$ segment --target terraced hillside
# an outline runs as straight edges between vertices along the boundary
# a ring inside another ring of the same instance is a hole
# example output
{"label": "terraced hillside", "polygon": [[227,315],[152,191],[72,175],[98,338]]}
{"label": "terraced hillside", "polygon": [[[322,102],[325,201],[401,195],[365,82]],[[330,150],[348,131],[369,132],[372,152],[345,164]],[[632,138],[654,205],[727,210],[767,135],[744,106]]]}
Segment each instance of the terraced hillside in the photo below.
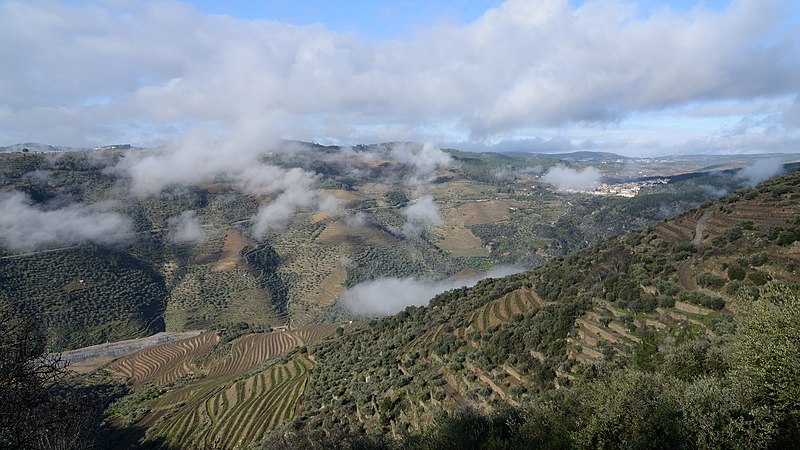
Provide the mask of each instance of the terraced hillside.
{"label": "terraced hillside", "polygon": [[[301,407],[303,394],[314,360],[305,350],[307,345],[332,336],[340,324],[323,324],[296,329],[244,335],[224,342],[212,331],[194,337],[151,347],[113,361],[100,372],[127,383],[131,392],[112,407],[109,413],[111,422],[124,430],[117,435],[110,435],[108,440],[153,445],[175,446],[179,448],[243,448],[259,440],[265,432],[293,419]],[[125,427],[147,430],[146,437],[125,433]]]}
{"label": "terraced hillside", "polygon": [[[800,171],[748,189],[735,192],[720,201],[659,224],[556,259],[529,272],[477,283],[474,287],[451,290],[432,299],[428,307],[410,307],[394,316],[346,325],[329,324],[238,336],[217,341],[214,333],[145,350],[110,364],[106,371],[129,380],[132,391],[110,409],[111,422],[124,429],[149,431],[136,442],[184,448],[241,448],[262,442],[269,449],[277,438],[325,442],[325,437],[376,432],[399,439],[424,433],[439,422],[440,413],[468,409],[488,414],[509,407],[524,408],[546,399],[552,407],[563,408],[558,396],[576,395],[569,405],[614,398],[597,390],[604,386],[619,386],[619,377],[664,376],[673,381],[661,391],[696,392],[702,382],[727,383],[727,372],[738,363],[724,355],[743,325],[738,312],[798,285],[800,261]],[[706,225],[717,216],[738,218],[714,228]],[[574,412],[595,421],[592,408]],[[152,361],[161,361],[158,371],[150,369]],[[677,235],[663,231],[685,229]]]}
{"label": "terraced hillside", "polygon": [[[266,431],[294,418],[313,362],[304,355],[295,355],[286,364],[276,364],[250,375],[230,381],[203,384],[199,388],[195,387],[189,395],[180,390],[165,395],[153,404],[155,409],[170,408],[170,411],[161,416],[149,429],[149,437],[153,439],[163,438],[164,444],[186,448],[242,448],[260,438]],[[176,409],[175,404],[181,405]]]}
{"label": "terraced hillside", "polygon": [[395,316],[373,321],[345,333],[336,346],[311,346],[310,351],[317,361],[297,424],[311,436],[318,430],[341,429],[346,434],[373,430],[397,436],[422,432],[434,423],[435,411],[452,411],[467,407],[490,412],[504,405],[527,404],[557,387],[568,386],[607,370],[622,367],[646,371],[659,370],[691,346],[721,353],[720,345],[735,338],[736,312],[780,286],[797,287],[800,280],[800,171],[736,192],[720,201],[659,224],[560,258],[532,271],[498,280],[486,280],[469,289],[458,289],[436,296],[427,308],[410,307]]}
{"label": "terraced hillside", "polygon": [[128,380],[135,386],[147,383],[158,385],[167,383],[188,375],[194,375],[198,369],[195,361],[201,356],[207,353],[219,341],[215,333],[208,332],[195,337],[151,347],[119,359],[107,366],[107,370]]}
{"label": "terraced hillside", "polygon": [[[120,243],[90,244],[80,239],[63,245],[46,241],[24,249],[0,248],[0,300],[25,314],[35,314],[46,329],[51,349],[60,350],[149,335],[161,331],[177,332],[204,329],[228,329],[244,325],[261,329],[290,325],[294,327],[342,318],[342,311],[330,308],[348,287],[382,277],[446,278],[465,270],[481,271],[498,264],[520,264],[532,267],[550,258],[620,232],[632,224],[643,227],[664,216],[660,211],[681,210],[710,197],[690,182],[644,191],[634,199],[599,198],[557,192],[529,172],[559,163],[555,158],[538,155],[471,154],[450,150],[440,156],[452,162],[421,177],[418,167],[393,156],[398,149],[414,152],[422,148],[411,144],[384,144],[347,149],[284,142],[297,151],[264,153],[264,161],[284,167],[298,167],[317,174],[316,190],[339,201],[339,210],[316,213],[300,209],[283,229],[253,236],[253,220],[260,207],[274,201],[274,195],[252,195],[222,175],[190,186],[171,186],[147,196],[129,193],[131,181],[119,170],[132,155],[118,150],[51,154],[0,153],[0,196],[25,194],[30,211],[43,214],[66,208],[96,208],[119,215],[131,224]],[[413,231],[407,226],[406,208],[424,195],[431,195],[443,224]],[[176,239],[175,224],[181,218],[194,220],[194,239]],[[709,229],[726,224],[724,215],[709,218]],[[602,169],[616,176],[614,165]]]}

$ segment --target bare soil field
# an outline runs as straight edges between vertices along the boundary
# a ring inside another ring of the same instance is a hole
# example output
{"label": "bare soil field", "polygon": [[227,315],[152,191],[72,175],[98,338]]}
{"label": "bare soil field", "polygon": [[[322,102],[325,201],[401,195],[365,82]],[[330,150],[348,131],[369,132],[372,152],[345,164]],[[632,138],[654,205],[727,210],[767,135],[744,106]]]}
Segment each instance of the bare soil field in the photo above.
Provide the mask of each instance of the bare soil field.
{"label": "bare soil field", "polygon": [[253,241],[235,230],[229,229],[226,236],[221,252],[218,259],[214,264],[214,269],[218,271],[225,271],[235,268],[241,259],[240,251],[249,245],[256,245]]}

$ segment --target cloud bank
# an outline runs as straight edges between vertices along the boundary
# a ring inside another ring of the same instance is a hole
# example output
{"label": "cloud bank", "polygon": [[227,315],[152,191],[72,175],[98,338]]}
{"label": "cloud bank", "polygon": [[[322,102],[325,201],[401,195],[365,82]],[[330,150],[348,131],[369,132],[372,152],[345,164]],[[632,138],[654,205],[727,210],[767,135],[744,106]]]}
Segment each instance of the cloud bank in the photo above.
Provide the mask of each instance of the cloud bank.
{"label": "cloud bank", "polygon": [[221,178],[243,193],[259,197],[271,197],[270,201],[265,202],[254,217],[252,232],[255,237],[262,237],[266,232],[280,229],[286,226],[295,212],[302,209],[315,210],[336,210],[338,206],[334,198],[314,188],[319,176],[299,168],[288,169],[263,162],[262,158],[268,148],[274,148],[278,151],[297,152],[301,150],[292,146],[281,146],[272,133],[268,122],[259,116],[240,119],[232,131],[219,136],[212,136],[205,132],[194,129],[187,131],[177,141],[158,149],[129,154],[114,167],[116,172],[130,178],[130,193],[138,197],[153,195],[169,187],[199,184]]}
{"label": "cloud bank", "polygon": [[602,175],[599,169],[590,166],[583,169],[574,169],[561,165],[557,165],[548,170],[542,177],[543,182],[551,184],[561,191],[578,190],[583,190],[592,188],[598,185],[602,179]]}
{"label": "cloud bank", "polygon": [[[570,138],[571,130],[629,145],[645,146],[660,151],[675,123],[721,117],[728,125],[745,118],[746,131],[711,129],[686,141],[687,148],[741,150],[796,149],[800,139],[796,124],[796,100],[800,85],[800,37],[791,21],[800,10],[797,2],[778,0],[739,0],[718,11],[698,6],[682,13],[665,6],[646,11],[634,1],[590,0],[578,3],[567,0],[508,0],[470,23],[441,23],[420,28],[412,38],[373,43],[351,33],[338,33],[321,25],[299,26],[268,20],[248,20],[200,13],[187,3],[175,1],[132,2],[7,0],[0,3],[0,42],[15,42],[0,52],[0,143],[40,141],[77,145],[129,142],[141,145],[168,142],[188,126],[230,130],[245,116],[267,117],[271,128],[286,138],[348,142],[413,140],[495,142],[521,137],[571,147],[587,140]],[[629,117],[655,113],[669,116],[669,130],[651,141],[649,132],[627,124]]]}
{"label": "cloud bank", "polygon": [[19,192],[12,192],[0,195],[0,243],[5,248],[16,251],[30,251],[58,245],[69,245],[90,242],[108,244],[121,241],[130,236],[132,225],[129,219],[116,213],[105,211],[100,205],[69,205],[61,208],[48,210],[34,204],[27,195]]}
{"label": "cloud bank", "polygon": [[498,278],[523,271],[523,269],[510,266],[501,266],[483,274],[472,278],[456,280],[434,281],[415,278],[383,278],[363,283],[347,290],[341,297],[342,304],[355,314],[362,316],[371,316],[390,315],[398,312],[409,306],[426,306],[430,299],[439,294],[448,290],[464,286],[471,286],[484,278]]}

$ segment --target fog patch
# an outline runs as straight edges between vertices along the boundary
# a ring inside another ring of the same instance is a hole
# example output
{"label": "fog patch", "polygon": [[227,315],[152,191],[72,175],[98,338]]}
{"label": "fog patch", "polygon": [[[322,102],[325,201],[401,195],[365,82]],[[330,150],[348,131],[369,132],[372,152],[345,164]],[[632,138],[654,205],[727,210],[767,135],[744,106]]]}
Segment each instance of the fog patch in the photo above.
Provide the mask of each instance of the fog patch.
{"label": "fog patch", "polygon": [[581,169],[573,169],[560,164],[549,169],[542,178],[543,181],[554,186],[560,191],[573,191],[590,189],[597,186],[602,181],[602,175],[599,169],[591,166]]}
{"label": "fog patch", "polygon": [[426,144],[419,146],[415,144],[405,143],[393,145],[390,156],[397,161],[410,166],[413,168],[411,176],[404,181],[411,185],[421,185],[429,183],[434,177],[437,170],[448,168],[452,165],[453,159],[446,153],[430,144]]}
{"label": "fog patch", "polygon": [[341,298],[342,303],[353,313],[360,316],[377,316],[394,314],[409,306],[426,306],[433,297],[448,290],[465,286],[469,287],[481,280],[487,278],[497,278],[524,271],[522,268],[511,266],[499,266],[486,273],[477,276],[464,279],[452,279],[441,281],[426,280],[412,277],[404,278],[383,278],[361,283],[345,291]]}
{"label": "fog patch", "polygon": [[172,242],[178,243],[199,242],[205,239],[206,233],[202,226],[202,222],[194,210],[189,210],[181,213],[180,215],[169,218],[168,223],[169,228],[168,239]]}
{"label": "fog patch", "polygon": [[367,222],[367,215],[362,212],[357,212],[354,214],[349,214],[344,217],[344,222],[348,227],[357,228],[361,228],[365,226]]}
{"label": "fog patch", "polygon": [[714,186],[707,184],[698,185],[698,189],[702,190],[706,194],[708,198],[715,199],[719,198],[727,194],[728,190],[724,188],[718,188]]}
{"label": "fog patch", "polygon": [[431,195],[427,195],[420,198],[414,203],[402,209],[401,213],[406,219],[403,229],[403,234],[410,238],[417,237],[422,233],[432,227],[443,225],[443,221],[438,208]]}
{"label": "fog patch", "polygon": [[339,265],[344,268],[351,268],[355,267],[356,264],[354,260],[350,257],[346,255],[343,255],[339,256],[338,261]]}
{"label": "fog patch", "polygon": [[779,158],[769,158],[755,161],[754,163],[747,167],[742,168],[736,173],[735,178],[741,180],[743,184],[751,187],[756,185],[761,182],[781,174],[784,170],[783,161]]}
{"label": "fog patch", "polygon": [[97,204],[93,205],[74,204],[55,209],[46,209],[39,205],[35,205],[28,195],[17,191],[0,195],[0,244],[9,249],[17,251],[28,251],[60,245],[70,245],[88,242],[107,244],[122,241],[131,233],[132,225],[130,219],[117,213],[107,211],[106,205]]}
{"label": "fog patch", "polygon": [[309,209],[317,211],[329,211],[338,209],[338,203],[333,196],[319,191],[306,189],[302,185],[287,188],[270,203],[260,208],[254,218],[254,224],[252,230],[254,236],[261,237],[270,231],[275,231],[283,229],[287,226],[296,211],[302,209]]}

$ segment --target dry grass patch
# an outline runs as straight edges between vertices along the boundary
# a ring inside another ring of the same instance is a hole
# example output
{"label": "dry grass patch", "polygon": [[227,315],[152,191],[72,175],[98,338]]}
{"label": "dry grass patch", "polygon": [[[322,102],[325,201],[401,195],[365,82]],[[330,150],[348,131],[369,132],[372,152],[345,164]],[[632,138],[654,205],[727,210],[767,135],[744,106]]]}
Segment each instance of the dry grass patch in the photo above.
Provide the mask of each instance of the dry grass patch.
{"label": "dry grass patch", "polygon": [[345,290],[344,285],[347,275],[347,271],[342,267],[335,267],[322,281],[317,288],[312,291],[305,299],[308,303],[324,306],[331,306],[335,301]]}
{"label": "dry grass patch", "polygon": [[246,246],[257,245],[253,241],[235,230],[229,229],[225,238],[223,246],[218,259],[213,265],[214,270],[221,271],[231,270],[237,266],[241,260],[241,252]]}
{"label": "dry grass patch", "polygon": [[444,239],[438,243],[438,247],[456,256],[465,257],[482,257],[489,256],[490,252],[483,246],[481,240],[468,229],[460,227],[445,227],[444,234]]}
{"label": "dry grass patch", "polygon": [[355,191],[351,191],[340,189],[327,189],[323,191],[335,197],[344,207],[350,207],[364,200],[368,199],[368,197],[359,193]]}
{"label": "dry grass patch", "polygon": [[489,200],[485,201],[480,201],[468,202],[458,207],[452,209],[448,214],[446,219],[447,223],[453,223],[462,224],[466,226],[502,222],[508,220],[510,216],[510,203],[502,200]]}

